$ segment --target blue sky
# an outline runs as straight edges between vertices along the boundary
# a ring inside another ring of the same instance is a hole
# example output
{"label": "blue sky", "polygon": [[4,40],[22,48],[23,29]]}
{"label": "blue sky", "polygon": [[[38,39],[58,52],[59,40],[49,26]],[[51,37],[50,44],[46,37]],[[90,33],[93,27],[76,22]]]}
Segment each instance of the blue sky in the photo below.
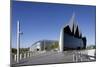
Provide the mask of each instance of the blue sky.
{"label": "blue sky", "polygon": [[12,10],[11,14],[12,18],[12,24],[11,22],[12,26],[12,47],[16,48],[16,30],[17,22],[19,19],[21,26],[21,30],[23,33],[23,35],[21,35],[21,47],[29,47],[35,42],[39,40],[47,39],[52,40],[59,40],[60,30],[63,25],[68,24],[71,17],[74,11],[75,15],[75,18],[79,26],[81,31],[84,34],[82,35],[87,37],[87,44],[89,45],[93,44],[94,46],[95,42],[95,23],[96,23],[95,19],[96,7],[94,6],[89,6],[75,5],[59,4],[42,3],[32,2],[25,2],[17,1],[13,1],[12,4]]}

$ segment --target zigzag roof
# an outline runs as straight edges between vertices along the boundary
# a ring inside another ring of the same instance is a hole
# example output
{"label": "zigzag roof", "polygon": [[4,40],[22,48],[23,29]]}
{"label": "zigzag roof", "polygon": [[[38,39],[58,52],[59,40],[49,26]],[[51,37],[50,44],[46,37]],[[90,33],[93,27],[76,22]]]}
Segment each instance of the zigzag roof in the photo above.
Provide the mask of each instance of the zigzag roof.
{"label": "zigzag roof", "polygon": [[[77,35],[77,36],[81,37],[82,35],[82,33],[81,33],[77,23],[75,19],[75,14],[74,12],[70,20],[68,25],[66,26],[69,26],[70,30],[73,35]],[[76,34],[76,33],[77,33],[78,34]]]}

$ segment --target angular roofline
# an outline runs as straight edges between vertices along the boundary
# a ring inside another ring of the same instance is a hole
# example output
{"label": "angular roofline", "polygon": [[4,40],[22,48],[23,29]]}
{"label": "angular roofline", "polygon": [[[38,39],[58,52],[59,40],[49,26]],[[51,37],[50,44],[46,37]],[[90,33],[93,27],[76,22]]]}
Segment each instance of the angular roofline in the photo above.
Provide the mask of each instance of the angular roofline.
{"label": "angular roofline", "polygon": [[68,26],[70,27],[71,32],[73,32],[73,26],[74,28],[74,36],[75,34],[77,27],[78,27],[79,32],[79,36],[83,33],[81,32],[77,22],[76,23],[75,17],[75,13],[73,12],[71,19],[70,19],[68,24],[64,25],[61,29],[63,28],[63,29]]}

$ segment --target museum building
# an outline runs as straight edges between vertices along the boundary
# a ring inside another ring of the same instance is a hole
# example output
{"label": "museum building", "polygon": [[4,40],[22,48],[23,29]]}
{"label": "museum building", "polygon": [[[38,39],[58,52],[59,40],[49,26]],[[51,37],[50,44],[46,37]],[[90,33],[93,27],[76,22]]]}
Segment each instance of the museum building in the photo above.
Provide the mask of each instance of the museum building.
{"label": "museum building", "polygon": [[60,47],[60,51],[72,50],[76,50],[85,49],[86,47],[86,37],[84,37],[82,36],[82,32],[81,32],[79,27],[77,23],[76,22],[75,18],[75,14],[73,14],[71,19],[69,23],[70,24],[65,25],[61,28],[60,35],[59,47],[60,45],[59,49]]}

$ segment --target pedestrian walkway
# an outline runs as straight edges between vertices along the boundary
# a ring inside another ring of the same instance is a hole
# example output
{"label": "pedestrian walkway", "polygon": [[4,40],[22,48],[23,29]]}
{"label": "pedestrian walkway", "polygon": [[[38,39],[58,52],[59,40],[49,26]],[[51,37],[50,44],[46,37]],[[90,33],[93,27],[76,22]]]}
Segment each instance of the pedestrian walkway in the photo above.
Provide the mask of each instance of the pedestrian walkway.
{"label": "pedestrian walkway", "polygon": [[69,63],[78,62],[83,62],[90,61],[94,61],[97,59],[93,58],[95,59],[90,59],[90,56],[89,56],[85,54],[81,54],[80,52],[72,51],[67,51],[63,52],[48,52],[40,54],[35,56],[20,60],[20,62],[18,63],[13,63],[13,66],[17,66],[18,64],[18,66],[29,65],[33,65],[44,64],[48,64],[61,63],[67,63],[71,62]]}

